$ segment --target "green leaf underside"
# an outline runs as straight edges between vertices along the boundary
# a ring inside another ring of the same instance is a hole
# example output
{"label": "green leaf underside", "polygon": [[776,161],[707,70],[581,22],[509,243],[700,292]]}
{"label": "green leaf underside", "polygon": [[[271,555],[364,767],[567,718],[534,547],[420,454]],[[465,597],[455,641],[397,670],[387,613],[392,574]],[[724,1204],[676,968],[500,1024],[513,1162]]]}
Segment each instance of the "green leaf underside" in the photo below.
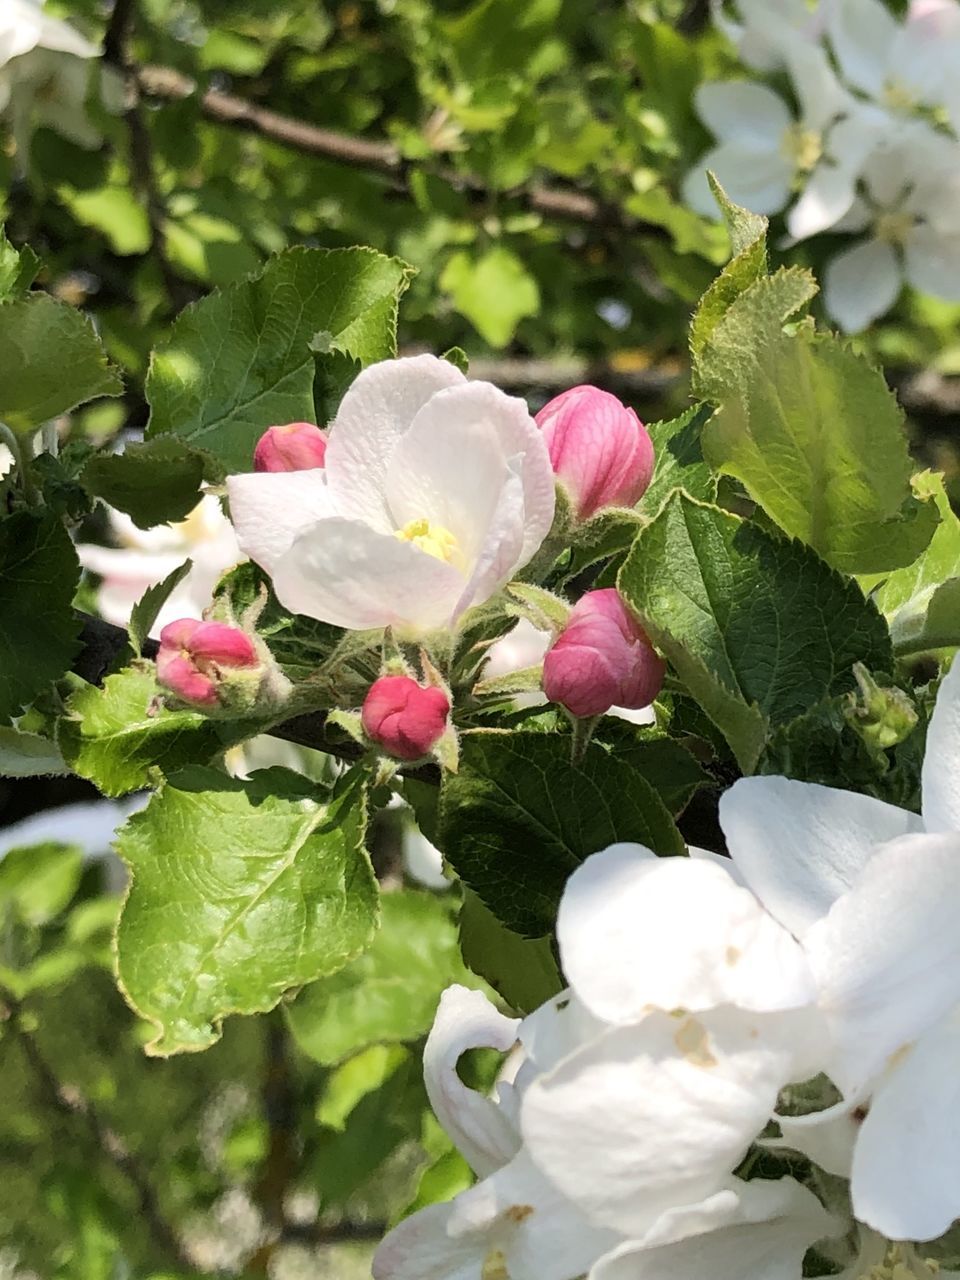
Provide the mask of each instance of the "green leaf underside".
{"label": "green leaf underside", "polygon": [[775,537],[737,517],[677,494],[638,538],[620,573],[619,589],[689,689],[724,734],[745,772],[753,770],[770,727],[787,722],[823,698],[854,687],[852,665],[858,660],[879,671],[892,667],[892,652],[885,622],[855,585],[834,572],[802,544]]}
{"label": "green leaf underside", "polygon": [[551,932],[566,879],[587,857],[618,841],[637,841],[662,854],[682,853],[684,845],[660,797],[640,775],[593,743],[579,766],[570,764],[570,740],[564,737],[526,732],[474,731],[462,735],[460,773],[445,780],[441,804],[440,847],[452,866],[506,927],[526,937],[540,937]]}
{"label": "green leaf underside", "polygon": [[118,374],[110,365],[92,324],[82,313],[44,293],[37,292],[0,305],[0,419],[17,431],[29,431],[95,397],[120,395],[123,388]]}
{"label": "green leaf underside", "polygon": [[940,523],[924,553],[911,564],[888,575],[862,576],[860,581],[865,590],[873,591],[873,600],[888,620],[895,649],[904,654],[960,645],[960,522],[950,506],[941,474],[925,471],[914,478],[914,490],[920,496],[933,498],[940,516]]}
{"label": "green leaf underside", "polygon": [[148,785],[153,767],[169,772],[198,761],[207,763],[235,742],[254,733],[255,728],[213,721],[199,713],[187,710],[175,711],[153,704],[159,691],[152,669],[131,667],[107,677],[102,687],[89,685],[76,691],[67,702],[66,715],[60,722],[58,742],[67,762],[76,773],[92,781],[107,796],[118,796]]}
{"label": "green leaf underside", "polygon": [[0,777],[30,777],[68,774],[69,770],[56,744],[41,735],[20,731],[12,727],[0,726]]}
{"label": "green leaf underside", "polygon": [[912,469],[901,411],[881,374],[840,340],[804,325],[793,333],[783,332],[782,321],[803,296],[803,272],[792,271],[762,279],[736,301],[716,329],[701,359],[700,391],[720,406],[702,435],[704,455],[714,468],[735,477],[785,532],[812,547],[827,562],[844,573],[879,572],[911,563],[929,542],[938,519],[935,503],[919,503],[909,488]]}
{"label": "green leaf underside", "polygon": [[476,987],[480,983],[464,966],[458,949],[454,905],[449,899],[410,889],[381,896],[382,925],[368,951],[331,977],[311,984],[285,1011],[300,1048],[325,1066],[334,1064],[372,1044],[409,1041],[425,1035],[431,1027],[443,989],[454,983]]}
{"label": "green leaf underside", "polygon": [[117,931],[118,980],[136,1012],[156,1025],[156,1034],[146,1052],[158,1056],[205,1049],[220,1037],[222,1019],[230,1014],[262,1012],[274,1007],[286,991],[336,972],[368,946],[378,918],[378,889],[364,846],[365,800],[357,778],[348,779],[332,800],[321,802],[313,785],[301,776],[277,769],[259,772],[243,783],[210,770],[194,767],[173,777],[142,812],[131,818],[118,834],[116,847],[132,871],[132,884]]}
{"label": "green leaf underside", "polygon": [[66,671],[77,652],[80,626],[71,607],[79,575],[79,562],[69,536],[59,519],[52,512],[39,515],[20,511],[0,522],[0,720],[9,720]]}
{"label": "green leaf underside", "polygon": [[171,432],[206,455],[208,479],[251,469],[254,446],[265,428],[277,423],[315,420],[313,389],[317,353],[341,353],[367,363],[394,355],[397,305],[410,273],[405,264],[369,249],[318,249],[294,248],[275,256],[259,275],[215,293],[180,313],[165,344],[154,353],[145,388],[152,412],[146,433],[149,440]]}

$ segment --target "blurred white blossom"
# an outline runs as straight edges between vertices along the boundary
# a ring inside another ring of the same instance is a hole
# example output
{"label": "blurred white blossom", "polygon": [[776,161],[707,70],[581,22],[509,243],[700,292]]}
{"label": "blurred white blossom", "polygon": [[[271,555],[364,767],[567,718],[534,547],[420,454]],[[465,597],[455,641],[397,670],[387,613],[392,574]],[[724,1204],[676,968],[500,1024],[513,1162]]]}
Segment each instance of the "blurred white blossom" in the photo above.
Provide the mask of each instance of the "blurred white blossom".
{"label": "blurred white blossom", "polygon": [[912,0],[901,21],[879,0],[743,0],[729,8],[714,0],[714,21],[736,44],[744,63],[758,72],[785,71],[794,105],[756,79],[706,83],[697,91],[696,110],[718,141],[686,177],[683,196],[696,211],[716,215],[705,172],[712,169],[733,200],[762,215],[784,212],[788,233],[794,241],[825,233],[866,235],[831,260],[825,275],[825,304],[831,316],[848,333],[863,329],[893,306],[905,284],[945,300],[960,301],[960,141],[960,3],[956,0]]}

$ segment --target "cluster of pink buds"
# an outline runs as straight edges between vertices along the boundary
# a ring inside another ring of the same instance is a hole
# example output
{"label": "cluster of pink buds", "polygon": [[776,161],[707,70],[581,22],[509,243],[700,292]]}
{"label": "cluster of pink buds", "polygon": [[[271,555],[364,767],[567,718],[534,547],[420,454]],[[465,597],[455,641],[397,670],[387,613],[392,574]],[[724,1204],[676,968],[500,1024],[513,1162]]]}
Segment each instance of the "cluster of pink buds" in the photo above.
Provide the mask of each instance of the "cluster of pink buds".
{"label": "cluster of pink buds", "polygon": [[535,417],[543,433],[555,474],[568,494],[576,520],[583,521],[612,506],[633,507],[650,485],[654,467],[654,449],[650,436],[634,411],[624,405],[613,395],[588,384],[570,389],[550,401]]}

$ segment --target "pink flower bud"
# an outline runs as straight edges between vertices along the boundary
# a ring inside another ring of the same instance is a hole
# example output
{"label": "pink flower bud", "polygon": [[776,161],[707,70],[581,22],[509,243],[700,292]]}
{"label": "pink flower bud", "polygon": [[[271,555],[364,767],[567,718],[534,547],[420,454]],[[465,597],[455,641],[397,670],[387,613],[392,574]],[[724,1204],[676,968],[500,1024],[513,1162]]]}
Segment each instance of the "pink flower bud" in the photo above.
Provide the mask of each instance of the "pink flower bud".
{"label": "pink flower bud", "polygon": [[615,588],[590,591],[574,607],[565,627],[545,657],[543,669],[543,688],[549,700],[561,704],[576,717],[592,717],[606,713],[613,706],[634,710],[651,705],[662,686],[666,666],[652,647],[645,633],[626,608]]}
{"label": "pink flower bud", "polygon": [[435,687],[423,687],[407,676],[382,676],[372,685],[367,694],[362,709],[362,724],[366,735],[391,755],[402,760],[414,760],[428,754],[445,732],[451,703],[443,690]]}
{"label": "pink flower bud", "polygon": [[543,433],[554,471],[570,496],[578,519],[585,520],[608,506],[634,506],[649,485],[654,470],[654,448],[649,435],[634,411],[626,407],[613,395],[592,386],[586,385],[572,388],[551,400],[535,417]]}
{"label": "pink flower bud", "polygon": [[218,622],[205,622],[184,618],[168,624],[161,631],[160,646],[156,661],[158,682],[183,702],[204,709],[216,708],[221,702],[221,687],[231,671],[260,667],[261,659],[253,640],[243,630]]}
{"label": "pink flower bud", "polygon": [[285,425],[272,426],[263,434],[257,444],[254,455],[254,469],[258,472],[287,472],[320,468],[324,467],[327,442],[327,433],[314,425],[306,422],[296,422]]}

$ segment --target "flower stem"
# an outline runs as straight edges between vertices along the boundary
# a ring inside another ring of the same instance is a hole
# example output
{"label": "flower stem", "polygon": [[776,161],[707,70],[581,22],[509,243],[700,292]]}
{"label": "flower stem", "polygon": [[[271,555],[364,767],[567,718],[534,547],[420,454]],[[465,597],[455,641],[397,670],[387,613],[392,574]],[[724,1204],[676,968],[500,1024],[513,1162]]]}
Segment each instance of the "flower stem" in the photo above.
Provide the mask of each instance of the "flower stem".
{"label": "flower stem", "polygon": [[32,456],[32,442],[29,436],[19,437],[4,423],[0,422],[0,443],[5,444],[12,454],[25,499],[30,506],[38,505],[39,498],[29,466]]}

